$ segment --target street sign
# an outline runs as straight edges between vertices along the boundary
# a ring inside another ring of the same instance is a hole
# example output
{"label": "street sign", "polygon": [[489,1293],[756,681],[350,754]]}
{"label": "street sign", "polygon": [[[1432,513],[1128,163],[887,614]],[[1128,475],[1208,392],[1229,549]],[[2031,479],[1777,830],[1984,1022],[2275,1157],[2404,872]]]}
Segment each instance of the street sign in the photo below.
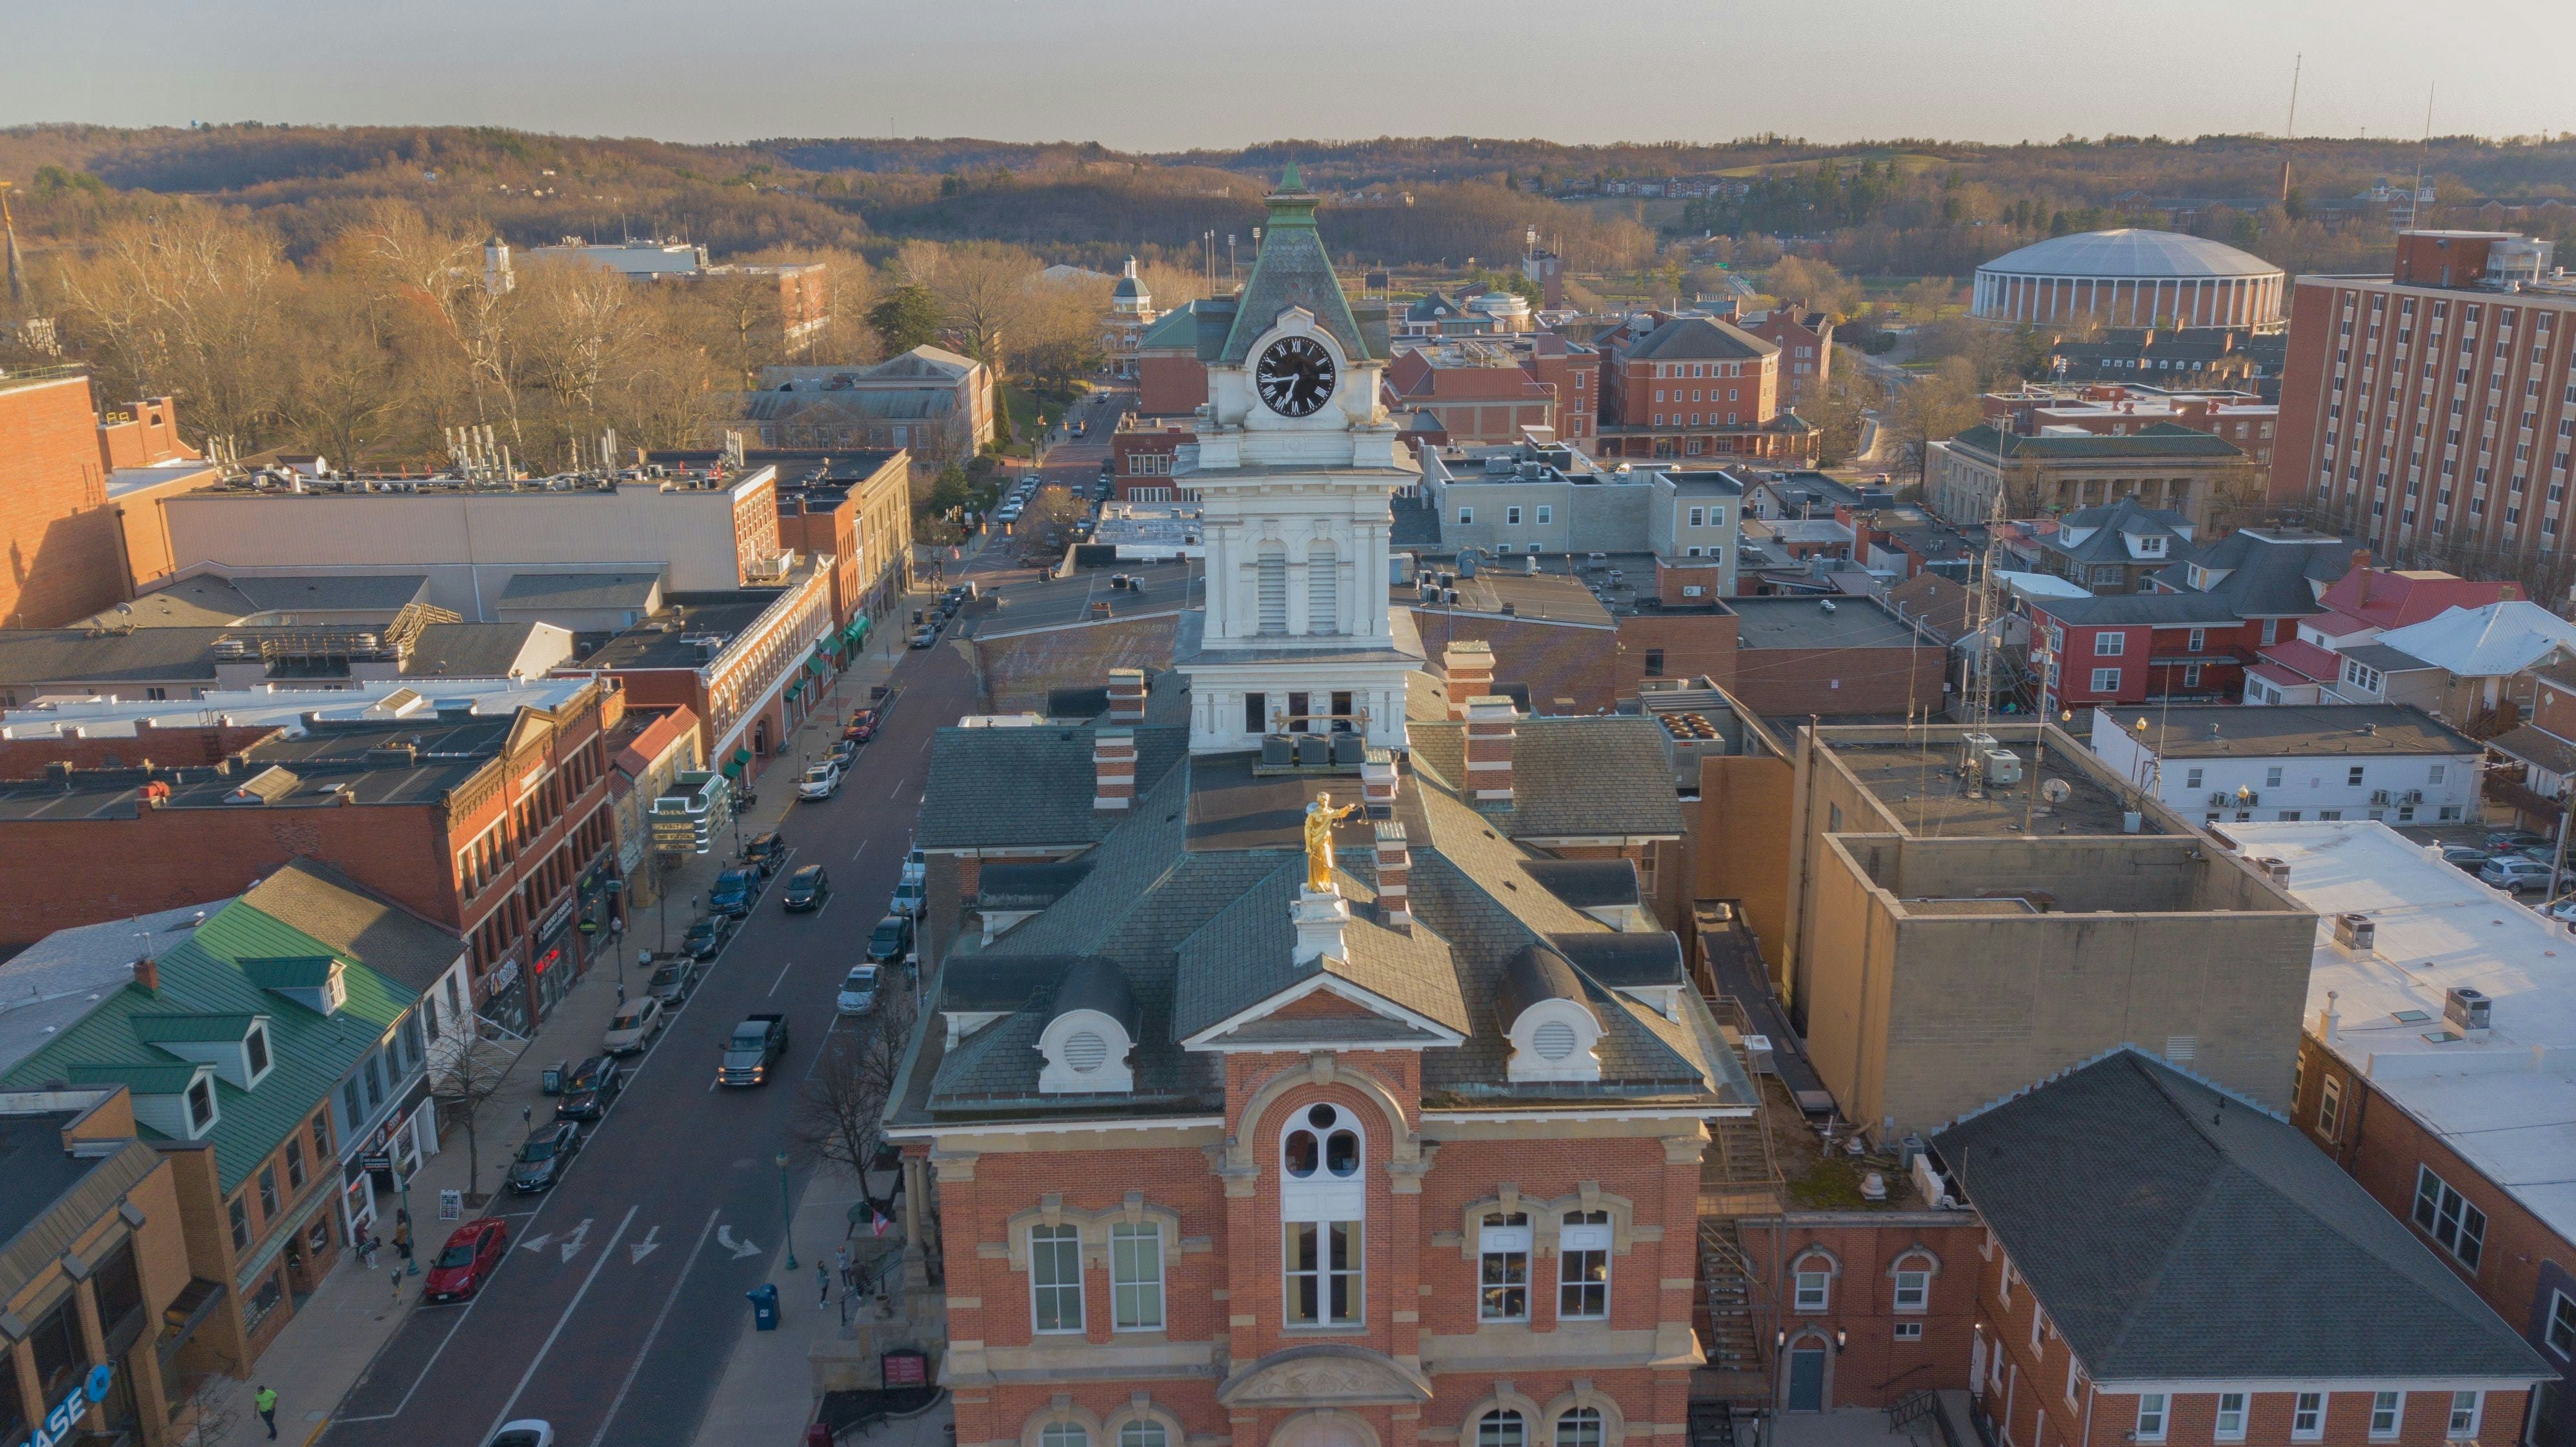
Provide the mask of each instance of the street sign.
{"label": "street sign", "polygon": [[362,1155],[360,1164],[363,1170],[372,1172],[379,1171],[391,1172],[393,1165],[390,1152],[370,1152]]}
{"label": "street sign", "polygon": [[440,1191],[439,1217],[443,1222],[461,1219],[463,1209],[462,1190],[454,1188],[447,1188]]}

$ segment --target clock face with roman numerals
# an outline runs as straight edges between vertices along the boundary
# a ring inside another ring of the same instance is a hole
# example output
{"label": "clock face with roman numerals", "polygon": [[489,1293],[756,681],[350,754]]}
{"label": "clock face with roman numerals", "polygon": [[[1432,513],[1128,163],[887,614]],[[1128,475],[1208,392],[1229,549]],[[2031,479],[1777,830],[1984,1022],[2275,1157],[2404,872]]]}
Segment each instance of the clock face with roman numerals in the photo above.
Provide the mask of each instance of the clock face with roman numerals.
{"label": "clock face with roman numerals", "polygon": [[1307,336],[1288,336],[1273,343],[1260,357],[1254,377],[1261,400],[1274,411],[1286,417],[1301,418],[1313,414],[1333,395],[1337,382],[1337,367],[1330,352],[1319,342]]}

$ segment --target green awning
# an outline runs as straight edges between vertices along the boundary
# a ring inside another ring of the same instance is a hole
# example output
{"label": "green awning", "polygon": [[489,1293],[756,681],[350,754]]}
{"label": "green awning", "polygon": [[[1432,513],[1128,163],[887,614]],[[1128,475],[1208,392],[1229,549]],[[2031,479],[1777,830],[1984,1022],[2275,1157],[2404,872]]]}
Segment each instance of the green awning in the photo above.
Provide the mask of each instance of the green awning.
{"label": "green awning", "polygon": [[726,778],[731,779],[739,777],[746,765],[741,757],[734,757],[726,760],[721,767],[720,771]]}
{"label": "green awning", "polygon": [[753,753],[747,746],[737,747],[732,757],[733,764],[738,767],[746,766],[753,760]]}
{"label": "green awning", "polygon": [[801,675],[787,686],[784,693],[784,698],[791,702],[798,698],[804,688],[806,679]]}
{"label": "green awning", "polygon": [[808,671],[813,674],[819,676],[827,671],[828,665],[822,656],[818,655],[809,659],[808,666]]}
{"label": "green awning", "polygon": [[845,643],[854,644],[861,642],[867,634],[870,626],[869,620],[863,616],[852,621],[842,634]]}

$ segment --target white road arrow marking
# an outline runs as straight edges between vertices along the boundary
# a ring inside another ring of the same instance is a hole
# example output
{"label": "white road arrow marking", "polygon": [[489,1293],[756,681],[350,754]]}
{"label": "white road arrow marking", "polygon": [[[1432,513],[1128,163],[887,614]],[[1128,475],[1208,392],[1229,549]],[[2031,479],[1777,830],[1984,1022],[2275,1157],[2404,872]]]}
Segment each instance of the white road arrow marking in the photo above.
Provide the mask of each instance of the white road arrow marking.
{"label": "white road arrow marking", "polygon": [[646,1238],[640,1242],[631,1244],[629,1248],[631,1263],[638,1265],[658,1247],[658,1225],[649,1230]]}
{"label": "white road arrow marking", "polygon": [[586,1241],[587,1232],[592,1222],[591,1218],[584,1218],[576,1228],[569,1239],[561,1244],[562,1260],[568,1264],[575,1257]]}
{"label": "white road arrow marking", "polygon": [[719,1225],[717,1232],[718,1244],[729,1250],[736,1259],[740,1259],[760,1255],[760,1249],[756,1244],[748,1241],[737,1241],[732,1235],[729,1225]]}
{"label": "white road arrow marking", "polygon": [[520,1248],[541,1253],[552,1238],[550,1233],[539,1233],[523,1240]]}

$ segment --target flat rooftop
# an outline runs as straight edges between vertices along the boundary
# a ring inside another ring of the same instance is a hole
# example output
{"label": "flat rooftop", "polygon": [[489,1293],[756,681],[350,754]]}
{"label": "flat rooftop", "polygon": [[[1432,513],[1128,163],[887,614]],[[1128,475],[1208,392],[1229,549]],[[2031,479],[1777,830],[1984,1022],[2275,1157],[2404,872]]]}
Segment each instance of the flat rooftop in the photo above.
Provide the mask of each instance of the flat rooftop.
{"label": "flat rooftop", "polygon": [[433,803],[484,767],[503,748],[516,720],[508,716],[445,720],[426,720],[329,726],[263,740],[221,764],[189,767],[134,766],[62,770],[45,778],[0,783],[0,823],[130,819],[139,816],[146,787],[167,788],[159,808],[302,808],[381,804],[410,805]]}
{"label": "flat rooftop", "polygon": [[[1579,579],[1561,572],[1532,574],[1499,564],[1482,566],[1473,577],[1458,577],[1456,611],[1495,615],[1509,613],[1516,618],[1576,623],[1608,628],[1615,625],[1615,619],[1599,597]],[[1419,585],[1392,585],[1389,601],[1427,615],[1447,611],[1452,604],[1423,602]]]}
{"label": "flat rooftop", "polygon": [[[959,609],[965,636],[984,637],[1094,621],[1093,604],[1106,604],[1112,618],[1134,614],[1171,612],[1204,606],[1204,579],[1186,559],[1167,562],[1128,562],[1079,570],[1069,577],[1008,585],[1005,590],[982,584],[984,597]],[[1141,582],[1141,588],[1112,588],[1110,578],[1121,573]]]}
{"label": "flat rooftop", "polygon": [[[2521,1202],[2562,1238],[2576,1238],[2576,1074],[2576,936],[2376,821],[2224,824],[2216,831],[2252,857],[2275,857],[2289,865],[2288,893],[2321,915],[2309,984],[2307,1029],[2316,1035],[2331,992],[2339,1023],[2325,1046],[2473,1167]],[[2491,1033],[2484,1041],[2466,1039],[2444,1018],[2446,990],[2459,985],[2491,997]],[[2368,916],[2376,929],[2373,949],[2357,953],[2335,943],[2333,917],[2350,911]]]}
{"label": "flat rooftop", "polygon": [[[2202,758],[2427,755],[2477,754],[2483,749],[2479,742],[2414,708],[2401,705],[2353,704],[2247,707],[2236,705],[2173,706],[2169,708],[2105,710],[2150,750],[2169,758]],[[2148,722],[2143,733],[2134,728],[2140,717]]]}
{"label": "flat rooftop", "polygon": [[1784,648],[1809,649],[1858,648],[1908,648],[1918,645],[1935,648],[1942,646],[1919,638],[1915,628],[1865,599],[1844,597],[1835,599],[1740,597],[1724,600],[1740,617],[1738,640],[1739,649]]}
{"label": "flat rooftop", "polygon": [[642,497],[662,493],[730,492],[752,483],[775,480],[775,469],[761,465],[732,470],[651,464],[640,468],[499,478],[447,473],[418,476],[339,476],[316,479],[290,479],[273,470],[222,481],[189,494],[191,498],[379,497],[460,496],[491,497],[604,496]]}
{"label": "flat rooftop", "polygon": [[62,1133],[82,1112],[68,1109],[0,1113],[0,1245],[7,1245],[56,1205],[67,1192],[101,1164],[100,1158],[70,1153],[63,1148]]}
{"label": "flat rooftop", "polygon": [[[704,595],[665,595],[666,607],[617,634],[572,666],[596,670],[696,669],[708,663],[746,629],[750,628],[783,595],[774,591]],[[695,640],[705,638],[719,640],[713,652],[702,648]]]}
{"label": "flat rooftop", "polygon": [[588,678],[468,679],[438,679],[433,689],[400,680],[363,680],[344,688],[213,690],[183,702],[95,698],[60,700],[0,712],[0,738],[50,738],[72,724],[91,737],[134,737],[138,723],[166,730],[222,725],[241,727],[273,726],[301,734],[308,718],[329,722],[390,721],[465,711],[484,717],[509,719],[522,708],[559,708],[592,683]]}
{"label": "flat rooftop", "polygon": [[[1930,727],[1907,728],[1820,729],[1817,739],[1912,834],[1923,837],[2121,834],[2131,797],[2092,772],[2089,752],[2062,733],[2054,734],[2044,752],[2031,742],[2026,724],[1999,744],[2021,761],[2021,782],[1982,790],[1982,798],[1969,798],[1957,773],[1964,750],[1962,725],[1948,723]],[[2163,833],[2152,810],[2142,813],[2139,833]],[[2045,797],[2051,782],[2067,784],[2067,797],[2057,801]]]}

